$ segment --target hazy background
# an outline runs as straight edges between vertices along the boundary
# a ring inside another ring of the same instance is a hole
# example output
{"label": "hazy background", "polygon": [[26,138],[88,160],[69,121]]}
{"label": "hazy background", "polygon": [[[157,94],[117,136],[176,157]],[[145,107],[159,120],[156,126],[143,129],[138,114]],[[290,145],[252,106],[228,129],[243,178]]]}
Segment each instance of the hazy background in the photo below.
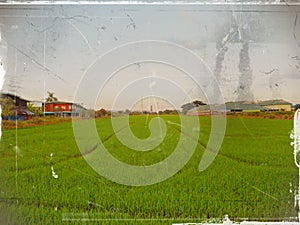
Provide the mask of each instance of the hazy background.
{"label": "hazy background", "polygon": [[[283,99],[296,103],[300,103],[300,53],[299,49],[300,43],[300,7],[283,3],[279,5],[234,4],[222,5],[174,5],[170,4],[150,5],[101,4],[87,5],[0,5],[0,27],[1,31],[0,58],[6,72],[3,92],[10,92],[31,100],[43,100],[49,91],[54,92],[60,101],[73,101],[77,87],[87,68],[100,56],[113,49],[113,54],[118,55],[118,46],[131,42],[146,40],[158,40],[171,42],[187,48],[200,57],[218,81],[225,101]],[[103,90],[100,96],[89,96],[88,90],[84,106],[97,109],[102,108],[111,109],[116,96],[123,87],[127,88],[118,102],[118,108],[122,109],[131,108],[134,104],[141,105],[138,101],[145,96],[167,94],[167,100],[172,103],[174,108],[178,108],[189,100],[179,91],[172,89],[170,82],[162,82],[159,78],[172,80],[188,93],[191,99],[201,99],[205,100],[205,96],[190,77],[173,67],[159,63],[133,63],[115,74],[105,85],[90,80],[90,85]],[[128,86],[129,83],[137,80],[141,77],[149,76],[154,79],[143,79],[141,84]],[[104,69],[96,76],[110,77],[110,73]],[[157,106],[157,110],[171,106],[162,102]],[[114,59],[107,63],[115,64]],[[130,50],[127,55],[135,54]],[[158,55],[162,54],[156,50]]]}

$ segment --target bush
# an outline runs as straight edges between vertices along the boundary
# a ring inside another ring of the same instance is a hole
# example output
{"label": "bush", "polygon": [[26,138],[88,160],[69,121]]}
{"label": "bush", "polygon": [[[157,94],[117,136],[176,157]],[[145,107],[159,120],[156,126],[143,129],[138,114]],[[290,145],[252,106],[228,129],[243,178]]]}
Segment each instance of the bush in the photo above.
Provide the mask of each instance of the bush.
{"label": "bush", "polygon": [[[71,118],[67,118],[51,116],[35,116],[27,120],[24,121],[18,120],[17,124],[18,128],[36,126],[38,126],[52,124],[71,121]],[[5,129],[12,129],[16,127],[16,121],[2,120],[2,128]]]}

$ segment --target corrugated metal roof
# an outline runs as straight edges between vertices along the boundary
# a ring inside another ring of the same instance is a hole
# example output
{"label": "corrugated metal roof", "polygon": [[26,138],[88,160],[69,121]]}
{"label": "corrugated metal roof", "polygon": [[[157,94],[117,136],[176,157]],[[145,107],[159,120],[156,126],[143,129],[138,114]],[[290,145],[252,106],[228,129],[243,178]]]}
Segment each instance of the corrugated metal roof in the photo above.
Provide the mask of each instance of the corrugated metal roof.
{"label": "corrugated metal roof", "polygon": [[209,105],[201,105],[203,106],[199,106],[193,109],[201,111],[210,110],[210,109]]}
{"label": "corrugated metal roof", "polygon": [[25,109],[27,110],[23,110],[28,114],[26,115],[34,115],[36,113],[30,112],[32,111]]}
{"label": "corrugated metal roof", "polygon": [[33,115],[36,114],[30,111],[31,110],[23,109],[18,109],[17,112],[18,115]]}
{"label": "corrugated metal roof", "polygon": [[253,103],[249,103],[233,102],[229,102],[227,103],[226,104],[226,108],[229,110],[258,110],[263,111],[268,109],[258,104]]}
{"label": "corrugated metal roof", "polygon": [[207,110],[216,111],[222,111],[226,110],[225,106],[221,105],[203,105],[199,106],[191,110],[202,111],[209,111]]}
{"label": "corrugated metal roof", "polygon": [[267,108],[262,106],[258,104],[253,103],[241,102],[227,102],[226,104],[225,102],[226,109],[224,106],[220,105],[205,105],[194,108],[193,111],[206,111],[210,110],[215,111],[222,111],[227,110],[225,111],[238,110],[256,110],[263,111],[268,110]]}
{"label": "corrugated metal roof", "polygon": [[28,102],[30,101],[21,97],[10,93],[6,93],[0,92],[0,97],[3,98],[10,97],[8,98],[16,99],[14,98]]}
{"label": "corrugated metal roof", "polygon": [[286,101],[281,99],[277,99],[273,100],[269,100],[258,102],[258,104],[262,106],[271,105],[292,105],[292,103]]}

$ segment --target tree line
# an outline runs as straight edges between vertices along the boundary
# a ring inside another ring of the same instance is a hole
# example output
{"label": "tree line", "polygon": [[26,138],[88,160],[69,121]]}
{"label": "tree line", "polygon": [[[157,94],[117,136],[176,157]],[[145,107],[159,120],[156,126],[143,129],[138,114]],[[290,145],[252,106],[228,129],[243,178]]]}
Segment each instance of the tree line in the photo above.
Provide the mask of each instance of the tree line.
{"label": "tree line", "polygon": [[[167,109],[156,112],[142,111],[144,112],[138,111],[131,111],[127,109],[123,111],[124,110],[116,111],[112,111],[102,108],[99,110],[90,110],[88,111],[93,111],[96,118],[110,116],[130,115],[153,114],[164,115],[162,114],[171,115],[176,115],[181,113],[181,112],[175,109]],[[11,116],[16,114],[16,107],[13,99],[12,99],[8,97],[4,98],[0,97],[0,103],[2,107],[2,116]],[[198,100],[194,100],[194,101],[187,103],[186,103],[181,106],[182,112],[184,114],[185,114],[190,110],[196,107],[203,105],[208,105],[202,101]],[[44,110],[42,107],[35,107],[32,103],[28,103],[27,107],[29,111],[30,111],[36,114],[34,115],[42,115]],[[47,91],[48,96],[45,98],[45,102],[53,102],[58,101],[58,97],[56,97],[54,92]]]}

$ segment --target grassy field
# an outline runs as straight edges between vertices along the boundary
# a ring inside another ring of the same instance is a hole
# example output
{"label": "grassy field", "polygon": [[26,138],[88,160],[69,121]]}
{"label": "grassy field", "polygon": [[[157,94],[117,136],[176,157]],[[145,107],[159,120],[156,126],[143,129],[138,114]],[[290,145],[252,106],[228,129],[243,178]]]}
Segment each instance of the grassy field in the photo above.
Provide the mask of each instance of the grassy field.
{"label": "grassy field", "polygon": [[[237,220],[248,218],[276,220],[297,216],[297,210],[294,205],[294,194],[298,185],[298,171],[293,161],[293,149],[290,145],[289,135],[292,128],[292,120],[286,120],[255,118],[228,118],[225,138],[221,149],[214,162],[203,172],[198,172],[198,166],[205,148],[210,131],[210,117],[200,117],[201,132],[198,146],[193,156],[186,166],[175,175],[163,182],[149,186],[139,187],[126,186],[114,183],[102,177],[93,170],[82,157],[74,138],[71,122],[17,129],[4,130],[0,146],[0,224],[171,224],[175,222],[195,222],[215,218],[220,218],[226,214]],[[96,123],[101,140],[114,157],[132,165],[149,165],[162,160],[171,154],[178,141],[180,131],[173,123],[179,123],[179,116],[162,116],[163,119],[172,123],[166,123],[168,128],[167,136],[162,144],[151,151],[142,153],[128,149],[121,144],[114,134],[109,118],[96,119]],[[151,119],[146,116],[134,116],[130,118],[132,130],[137,137],[144,138],[150,133],[146,125]],[[68,220],[84,218],[92,219],[89,221]]]}

